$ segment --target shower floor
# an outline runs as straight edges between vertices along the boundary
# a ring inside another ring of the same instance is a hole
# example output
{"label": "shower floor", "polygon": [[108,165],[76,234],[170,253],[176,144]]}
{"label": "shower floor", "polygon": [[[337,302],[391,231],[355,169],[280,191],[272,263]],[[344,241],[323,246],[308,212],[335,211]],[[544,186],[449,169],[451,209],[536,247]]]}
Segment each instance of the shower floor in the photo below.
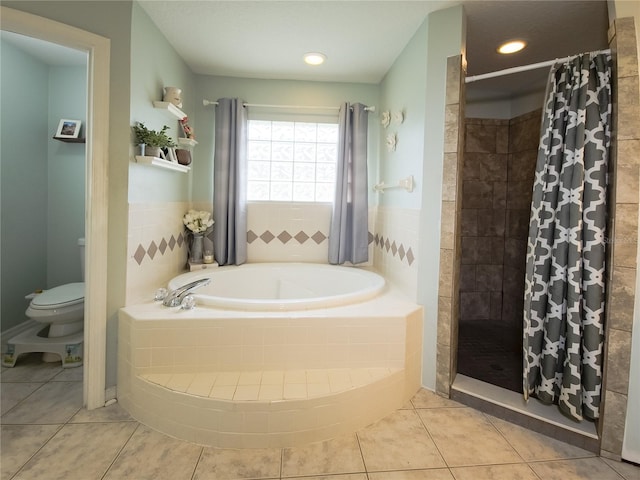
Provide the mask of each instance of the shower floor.
{"label": "shower floor", "polygon": [[465,375],[515,392],[522,393],[522,330],[511,327],[506,327],[502,321],[481,320],[465,321],[460,319],[459,328],[458,345],[457,372]]}

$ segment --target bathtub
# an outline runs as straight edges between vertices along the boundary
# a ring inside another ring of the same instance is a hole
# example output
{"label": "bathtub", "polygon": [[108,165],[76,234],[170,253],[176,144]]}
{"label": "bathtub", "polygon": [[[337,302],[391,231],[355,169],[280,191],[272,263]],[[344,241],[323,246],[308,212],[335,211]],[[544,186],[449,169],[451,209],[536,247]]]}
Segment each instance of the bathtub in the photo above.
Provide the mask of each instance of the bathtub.
{"label": "bathtub", "polygon": [[203,278],[212,278],[212,283],[193,291],[197,304],[202,305],[240,310],[267,311],[301,310],[342,305],[359,302],[376,296],[384,289],[385,281],[383,277],[374,272],[357,268],[318,264],[290,263],[256,263],[190,272],[177,276],[169,282],[169,289],[176,289],[190,282]]}
{"label": "bathtub", "polygon": [[154,301],[122,308],[119,313],[118,348],[118,401],[138,421],[174,437],[204,445],[228,448],[258,448],[295,446],[357,431],[403,406],[420,388],[422,340],[422,307],[408,300],[376,273],[356,268],[300,264],[249,264],[238,267],[223,267],[179,275],[168,284],[172,288],[208,275],[213,278],[212,285],[193,291],[198,306],[192,310],[165,307]]}

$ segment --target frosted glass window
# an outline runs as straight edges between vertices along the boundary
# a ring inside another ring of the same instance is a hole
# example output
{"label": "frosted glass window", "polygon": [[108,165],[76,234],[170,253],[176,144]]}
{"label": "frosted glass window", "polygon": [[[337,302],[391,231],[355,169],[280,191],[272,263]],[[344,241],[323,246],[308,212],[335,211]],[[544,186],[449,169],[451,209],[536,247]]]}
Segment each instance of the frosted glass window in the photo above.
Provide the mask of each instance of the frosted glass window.
{"label": "frosted glass window", "polygon": [[249,120],[248,125],[248,169],[247,198],[251,201],[287,201],[310,202],[332,202],[335,188],[338,133],[338,124]]}

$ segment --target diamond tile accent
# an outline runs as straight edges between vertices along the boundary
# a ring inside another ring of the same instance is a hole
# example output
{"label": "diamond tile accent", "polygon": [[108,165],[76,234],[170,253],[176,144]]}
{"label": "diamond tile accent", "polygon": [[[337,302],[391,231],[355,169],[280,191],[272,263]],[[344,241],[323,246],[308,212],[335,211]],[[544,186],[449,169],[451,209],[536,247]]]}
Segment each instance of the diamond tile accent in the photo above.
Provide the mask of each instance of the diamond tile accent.
{"label": "diamond tile accent", "polygon": [[168,244],[164,238],[160,241],[159,247],[158,247],[162,255],[164,255],[164,253],[166,250],[168,246]]}
{"label": "diamond tile accent", "polygon": [[247,233],[247,242],[250,244],[254,242],[255,240],[259,238],[256,234],[256,233],[251,230],[250,229]]}
{"label": "diamond tile accent", "polygon": [[395,256],[397,252],[397,248],[396,243],[394,240],[391,245],[391,249],[393,256]]}
{"label": "diamond tile accent", "polygon": [[177,242],[174,236],[172,234],[171,237],[168,243],[168,245],[171,251],[173,251],[175,247]]}
{"label": "diamond tile accent", "polygon": [[408,262],[409,265],[411,265],[415,259],[411,248],[409,248],[406,255]]}
{"label": "diamond tile accent", "polygon": [[157,252],[158,248],[155,243],[156,242],[152,241],[148,249],[147,248],[147,253],[152,260]]}
{"label": "diamond tile accent", "polygon": [[277,238],[284,244],[285,244],[293,237],[286,231],[282,231],[278,236]]}
{"label": "diamond tile accent", "polygon": [[294,238],[298,241],[298,243],[302,244],[308,240],[310,238],[309,237],[305,232],[301,231],[297,233]]}
{"label": "diamond tile accent", "polygon": [[318,245],[328,238],[322,233],[323,232],[317,231],[311,236],[311,239],[315,241]]}
{"label": "diamond tile accent", "polygon": [[388,253],[389,249],[390,251],[390,243],[388,238],[387,238],[384,244],[384,247]]}
{"label": "diamond tile accent", "polygon": [[379,244],[380,238],[378,234],[376,233],[374,237],[374,241],[376,246],[380,245]]}
{"label": "diamond tile accent", "polygon": [[139,265],[141,264],[143,260],[146,253],[145,249],[144,248],[141,244],[139,244],[137,249],[133,256],[133,257]]}
{"label": "diamond tile accent", "polygon": [[267,230],[262,234],[260,236],[261,239],[267,244],[271,242],[275,237],[271,232]]}
{"label": "diamond tile accent", "polygon": [[182,246],[185,241],[185,239],[182,233],[181,232],[178,236],[177,241],[178,247],[182,247]]}
{"label": "diamond tile accent", "polygon": [[405,254],[405,250],[403,244],[401,244],[398,250],[398,253],[400,260],[404,260]]}
{"label": "diamond tile accent", "polygon": [[369,245],[374,242],[374,237],[372,233],[370,232],[368,232],[368,243]]}

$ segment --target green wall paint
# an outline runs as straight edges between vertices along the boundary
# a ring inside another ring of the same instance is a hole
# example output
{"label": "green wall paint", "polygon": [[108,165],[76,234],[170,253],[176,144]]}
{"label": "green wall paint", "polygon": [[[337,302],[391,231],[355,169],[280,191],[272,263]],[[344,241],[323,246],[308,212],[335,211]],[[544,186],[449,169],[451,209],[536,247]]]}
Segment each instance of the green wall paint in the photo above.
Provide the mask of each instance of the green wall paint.
{"label": "green wall paint", "polygon": [[23,297],[37,288],[46,288],[47,178],[46,164],[49,133],[47,118],[48,88],[48,67],[7,42],[1,41],[0,46],[0,75],[1,91],[0,128],[1,256],[1,332],[17,325],[26,318],[24,312],[29,303]]}

